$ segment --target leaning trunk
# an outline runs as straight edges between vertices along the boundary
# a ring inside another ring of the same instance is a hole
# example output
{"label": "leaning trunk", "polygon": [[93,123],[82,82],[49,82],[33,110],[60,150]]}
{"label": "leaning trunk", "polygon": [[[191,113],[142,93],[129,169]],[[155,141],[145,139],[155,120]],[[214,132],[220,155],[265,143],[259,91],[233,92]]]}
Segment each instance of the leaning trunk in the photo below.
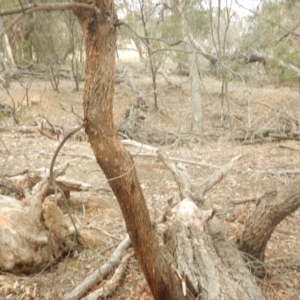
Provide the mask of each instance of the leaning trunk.
{"label": "leaning trunk", "polygon": [[287,186],[282,188],[278,191],[267,192],[258,202],[257,207],[247,221],[240,243],[239,249],[247,254],[250,260],[255,260],[264,261],[265,255],[265,249],[270,238],[277,225],[286,217],[292,213],[298,208],[300,207],[300,186],[299,181],[292,183]]}
{"label": "leaning trunk", "polygon": [[116,28],[114,23],[116,18],[113,0],[99,0],[95,3],[100,13],[93,12],[81,9],[74,9],[74,13],[78,18],[84,34],[86,46],[86,79],[84,93],[84,117],[87,124],[86,131],[97,161],[105,174],[112,189],[117,198],[123,214],[136,256],[140,264],[155,299],[183,299],[183,296],[180,283],[170,268],[170,264],[164,253],[157,242],[146,204],[137,176],[132,157],[125,149],[119,141],[116,135],[113,122],[113,108],[112,104],[114,93],[115,61],[116,45]]}

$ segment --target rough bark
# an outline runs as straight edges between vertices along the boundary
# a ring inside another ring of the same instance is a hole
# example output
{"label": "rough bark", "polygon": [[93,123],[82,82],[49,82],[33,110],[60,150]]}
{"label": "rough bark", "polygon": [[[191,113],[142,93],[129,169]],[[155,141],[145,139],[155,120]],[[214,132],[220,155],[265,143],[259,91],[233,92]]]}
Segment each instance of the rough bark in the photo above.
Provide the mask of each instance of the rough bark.
{"label": "rough bark", "polygon": [[[31,191],[26,190],[27,200],[22,202],[10,197],[0,195],[0,270],[16,273],[32,273],[51,265],[61,258],[64,252],[68,252],[74,245],[74,228],[67,223],[61,210],[53,203],[45,198],[49,185],[49,180],[46,175]],[[54,178],[59,175],[65,172],[66,168],[62,167],[59,171],[54,173]]]}
{"label": "rough bark", "polygon": [[[23,174],[19,174],[5,177],[4,179],[0,180],[0,194],[12,196],[19,199],[23,197],[27,197],[27,192],[31,190],[36,184],[42,180],[45,174],[50,174],[48,170],[44,168],[34,170],[21,173]],[[65,195],[70,195],[70,191],[71,192],[85,191],[92,187],[90,185],[85,183],[73,180],[64,176],[60,176],[56,181],[56,183],[60,189],[64,192]],[[47,195],[55,193],[55,189],[52,187],[48,187]],[[65,170],[68,166],[67,162],[64,166]],[[6,193],[4,192],[6,187]]]}
{"label": "rough bark", "polygon": [[[193,298],[201,296],[201,300],[216,299],[265,299],[246,265],[240,253],[234,245],[226,240],[226,231],[213,210],[204,208],[199,209],[190,197],[192,196],[192,188],[187,174],[179,168],[165,156],[160,153],[160,157],[175,176],[181,195],[187,195],[185,199],[180,202],[164,215],[168,228],[164,235],[164,239],[165,245],[172,254],[175,260],[175,264],[178,273],[187,284],[187,289]],[[234,162],[240,157],[239,155],[223,166],[218,174],[228,173]],[[220,175],[213,174],[208,180],[209,184],[203,184],[207,189],[210,188],[220,180]]]}
{"label": "rough bark", "polygon": [[174,207],[169,213],[167,217],[169,221],[169,228],[164,235],[164,241],[166,246],[174,257],[178,273],[184,278],[186,278],[188,293],[195,297],[201,297],[200,300],[227,299],[237,300],[235,299],[256,300],[265,299],[256,283],[254,278],[249,270],[246,266],[240,253],[231,243],[226,241],[226,236],[224,228],[219,220],[214,215],[212,210],[200,210],[190,198],[186,198]]}
{"label": "rough bark", "polygon": [[160,248],[153,229],[146,204],[137,176],[133,160],[131,156],[117,138],[113,123],[113,108],[112,103],[114,92],[116,37],[116,29],[114,24],[116,17],[113,0],[98,0],[94,3],[100,11],[100,14],[82,9],[74,9],[74,13],[78,18],[84,34],[86,49],[86,80],[84,92],[84,116],[87,123],[86,131],[97,161],[105,174],[113,191],[117,198],[122,211],[135,253],[155,299],[184,299],[179,281],[171,271],[170,266],[164,256],[164,251]]}
{"label": "rough bark", "polygon": [[300,207],[300,183],[299,180],[284,187],[277,192],[275,191],[267,193],[260,200],[256,208],[247,221],[245,227],[240,243],[239,249],[247,254],[251,260],[255,260],[264,261],[265,255],[265,249],[270,238],[277,225],[287,216]]}

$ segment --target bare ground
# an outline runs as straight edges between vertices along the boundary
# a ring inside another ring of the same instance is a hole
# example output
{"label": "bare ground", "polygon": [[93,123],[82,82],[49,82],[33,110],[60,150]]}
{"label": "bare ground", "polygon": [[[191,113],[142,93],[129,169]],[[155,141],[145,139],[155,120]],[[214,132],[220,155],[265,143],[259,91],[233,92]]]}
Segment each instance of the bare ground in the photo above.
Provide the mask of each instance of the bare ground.
{"label": "bare ground", "polygon": [[[226,177],[205,196],[205,205],[218,209],[227,229],[228,239],[235,241],[239,238],[246,220],[253,210],[258,199],[267,191],[277,188],[294,180],[296,175],[288,175],[279,173],[275,176],[266,172],[268,170],[293,170],[298,169],[300,150],[299,141],[291,140],[251,145],[240,143],[231,144],[231,134],[227,124],[220,121],[220,98],[221,82],[209,76],[203,77],[204,125],[204,138],[190,134],[192,113],[191,109],[189,81],[173,74],[168,77],[174,86],[169,87],[163,77],[158,76],[158,89],[160,112],[152,110],[152,91],[150,73],[137,67],[121,65],[120,69],[140,91],[150,107],[150,111],[144,113],[146,118],[142,126],[145,133],[156,137],[156,145],[172,156],[193,160],[199,160],[220,166],[239,154],[244,155]],[[78,249],[55,266],[38,274],[19,276],[0,273],[0,299],[59,299],[78,284],[89,274],[108,259],[126,232],[123,220],[116,201],[103,174],[93,158],[93,154],[85,138],[81,141],[70,139],[64,146],[56,164],[68,161],[70,165],[67,176],[93,185],[89,191],[71,194],[72,209],[78,221],[84,226],[88,226],[92,222],[108,233],[95,229],[88,241],[95,249]],[[79,93],[72,91],[75,85],[70,81],[60,81],[60,93],[54,92],[46,81],[35,80],[28,91],[29,108],[26,104],[25,89],[16,81],[12,82],[8,95],[6,89],[0,88],[0,102],[12,105],[12,99],[16,104],[24,102],[16,114],[21,125],[32,126],[44,116],[54,125],[61,126],[67,131],[79,124],[80,120],[72,111],[82,117],[82,85]],[[232,104],[231,111],[241,121],[235,121],[235,128],[243,127],[248,123],[248,128],[274,128],[279,129],[288,125],[281,122],[279,110],[284,110],[295,118],[300,118],[299,94],[296,87],[260,86],[257,80],[245,86],[240,80],[229,84],[229,98]],[[267,277],[259,282],[268,299],[300,299],[300,252],[299,231],[300,215],[298,210],[279,225],[268,244],[266,259]],[[19,132],[11,117],[2,117],[0,127],[0,175],[14,174],[24,170],[42,167],[48,168],[53,154],[59,142],[36,133],[27,134]],[[170,198],[178,199],[177,185],[169,171],[156,158],[139,156],[139,150],[131,148],[140,180],[153,220],[160,220]],[[135,259],[131,260],[121,285],[109,299],[153,299]],[[128,105],[137,103],[135,95],[125,84],[116,85],[114,105],[116,127],[124,120],[125,112]],[[215,169],[186,164],[192,183],[199,184],[212,173]],[[23,83],[25,87],[28,79],[25,78]],[[249,106],[243,104],[249,102],[254,103]],[[268,106],[278,109],[272,111]]]}

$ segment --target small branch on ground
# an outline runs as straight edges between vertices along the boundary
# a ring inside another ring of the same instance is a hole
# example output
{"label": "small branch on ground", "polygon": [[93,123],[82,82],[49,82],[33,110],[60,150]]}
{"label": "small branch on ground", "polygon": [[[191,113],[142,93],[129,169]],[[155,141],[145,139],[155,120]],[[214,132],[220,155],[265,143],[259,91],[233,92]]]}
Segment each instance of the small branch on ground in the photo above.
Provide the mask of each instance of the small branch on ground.
{"label": "small branch on ground", "polygon": [[124,274],[130,258],[134,256],[134,254],[132,250],[131,252],[126,254],[123,258],[120,264],[117,269],[116,269],[112,278],[103,286],[82,299],[83,300],[88,300],[107,299],[107,298],[111,293],[115,292]]}
{"label": "small branch on ground", "polygon": [[[137,153],[131,153],[131,155],[142,156],[157,157],[158,153],[158,148],[145,144],[140,143],[136,141],[130,140],[121,140],[121,143],[126,146],[132,146],[138,148],[139,148]],[[190,160],[182,158],[179,158],[168,156],[168,159],[172,161],[181,162],[186,164],[197,165],[210,168],[220,169],[220,167],[216,165],[210,164],[203,161],[198,161]],[[141,153],[141,150],[146,150],[151,152],[153,153]]]}
{"label": "small branch on ground", "polygon": [[121,258],[126,250],[130,247],[131,243],[128,235],[126,235],[122,242],[121,242],[117,248],[113,253],[110,259],[103,265],[87,277],[72,291],[64,295],[63,300],[78,300],[95,284],[99,282],[104,279],[115,266],[119,264]]}

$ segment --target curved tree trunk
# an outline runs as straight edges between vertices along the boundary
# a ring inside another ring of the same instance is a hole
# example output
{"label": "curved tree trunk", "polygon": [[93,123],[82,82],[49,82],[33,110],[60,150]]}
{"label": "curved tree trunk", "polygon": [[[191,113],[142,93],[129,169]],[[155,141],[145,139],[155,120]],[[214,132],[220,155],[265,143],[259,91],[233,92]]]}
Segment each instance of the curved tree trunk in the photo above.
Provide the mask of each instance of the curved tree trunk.
{"label": "curved tree trunk", "polygon": [[265,249],[270,238],[277,225],[287,216],[300,207],[300,181],[293,182],[295,183],[290,184],[283,188],[278,192],[274,191],[265,194],[259,201],[256,208],[253,213],[246,222],[245,228],[240,242],[239,249],[249,255],[249,259],[264,261]]}
{"label": "curved tree trunk", "polygon": [[[157,241],[143,194],[137,176],[132,157],[119,141],[116,135],[113,123],[113,106],[115,67],[116,39],[116,29],[114,24],[116,17],[113,0],[97,0],[95,4],[101,12],[99,15],[92,11],[81,9],[74,9],[74,13],[78,18],[84,34],[86,47],[86,80],[84,92],[84,116],[87,123],[86,131],[97,161],[105,174],[113,191],[117,198],[122,211],[135,253],[155,299],[173,299],[179,300],[184,298],[180,282],[174,273],[170,270],[170,265]],[[88,1],[76,1],[88,4]]]}

